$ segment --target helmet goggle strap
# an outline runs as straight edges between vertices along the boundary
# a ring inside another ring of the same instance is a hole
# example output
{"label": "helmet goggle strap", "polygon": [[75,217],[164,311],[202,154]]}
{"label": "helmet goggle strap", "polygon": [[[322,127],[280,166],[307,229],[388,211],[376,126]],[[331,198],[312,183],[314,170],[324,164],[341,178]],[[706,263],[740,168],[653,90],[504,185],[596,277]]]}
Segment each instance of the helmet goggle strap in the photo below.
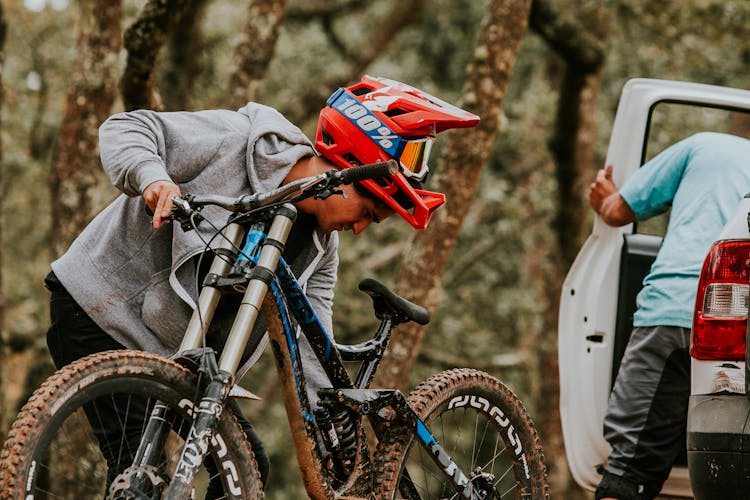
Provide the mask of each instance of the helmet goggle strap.
{"label": "helmet goggle strap", "polygon": [[422,182],[425,178],[428,172],[428,161],[435,138],[426,138],[406,141],[401,153],[398,158],[404,175]]}

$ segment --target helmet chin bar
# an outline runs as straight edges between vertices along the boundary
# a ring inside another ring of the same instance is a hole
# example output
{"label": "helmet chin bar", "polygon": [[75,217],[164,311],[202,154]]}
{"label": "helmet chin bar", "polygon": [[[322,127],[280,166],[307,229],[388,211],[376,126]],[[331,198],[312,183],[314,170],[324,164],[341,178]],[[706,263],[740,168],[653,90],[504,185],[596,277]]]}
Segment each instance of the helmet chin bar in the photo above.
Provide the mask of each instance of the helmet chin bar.
{"label": "helmet chin bar", "polygon": [[[389,185],[385,187],[374,181],[368,179],[359,183],[381,200],[416,229],[425,229],[434,213],[445,201],[445,194],[423,190],[412,187],[408,180],[400,172],[389,178]],[[394,196],[396,192],[408,199],[412,206],[408,209],[398,202]]]}

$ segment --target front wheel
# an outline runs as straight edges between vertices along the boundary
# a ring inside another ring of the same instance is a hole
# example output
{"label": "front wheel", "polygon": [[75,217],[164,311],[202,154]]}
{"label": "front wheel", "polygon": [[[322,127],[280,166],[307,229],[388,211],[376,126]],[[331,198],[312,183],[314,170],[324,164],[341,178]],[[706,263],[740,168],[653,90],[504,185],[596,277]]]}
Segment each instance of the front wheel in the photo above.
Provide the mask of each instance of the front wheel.
{"label": "front wheel", "polygon": [[[3,498],[16,499],[34,498],[107,499],[141,498],[160,499],[166,490],[193,419],[193,403],[196,399],[197,376],[186,368],[158,356],[140,352],[122,350],[95,354],[72,363],[55,373],[33,394],[15,421],[0,456],[0,489]],[[225,411],[218,423],[203,470],[197,478],[193,498],[262,498],[263,494],[257,467],[250,445],[231,411]],[[154,463],[133,463],[145,425],[145,416],[150,414],[157,400],[165,406],[164,421],[168,426],[159,451],[152,454]]]}
{"label": "front wheel", "polygon": [[[533,423],[519,399],[500,381],[486,373],[471,369],[454,369],[434,375],[414,389],[408,397],[408,402],[453,461],[463,470],[476,490],[484,492],[487,499],[546,499],[550,497],[543,455],[538,435]],[[412,433],[389,432],[379,446],[379,458],[376,499],[436,499],[459,498],[455,488],[435,462],[429,452],[422,447]]]}

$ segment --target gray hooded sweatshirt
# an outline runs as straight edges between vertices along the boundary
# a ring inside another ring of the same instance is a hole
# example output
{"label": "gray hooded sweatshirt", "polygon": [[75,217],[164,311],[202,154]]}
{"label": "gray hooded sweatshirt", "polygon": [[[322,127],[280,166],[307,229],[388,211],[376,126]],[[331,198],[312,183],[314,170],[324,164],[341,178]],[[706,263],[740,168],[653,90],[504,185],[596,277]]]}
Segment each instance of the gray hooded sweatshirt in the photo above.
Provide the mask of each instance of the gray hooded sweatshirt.
{"label": "gray hooded sweatshirt", "polygon": [[[99,326],[125,347],[169,355],[177,351],[197,298],[195,275],[196,256],[203,252],[214,231],[204,222],[200,229],[203,239],[195,231],[183,232],[178,224],[166,224],[157,230],[153,229],[141,194],[148,185],[157,180],[170,180],[176,183],[183,193],[233,196],[269,190],[278,187],[298,159],[315,154],[311,143],[300,130],[274,109],[250,102],[239,111],[213,110],[194,112],[157,112],[142,110],[114,115],[101,126],[99,133],[101,159],[107,175],[122,193],[89,224],[63,256],[52,264],[53,271],[72,296]],[[332,302],[337,270],[337,233],[325,234],[316,229],[309,244],[296,257],[292,267],[327,331],[332,332]],[[202,214],[219,228],[226,222],[228,213],[217,207],[207,207]]]}

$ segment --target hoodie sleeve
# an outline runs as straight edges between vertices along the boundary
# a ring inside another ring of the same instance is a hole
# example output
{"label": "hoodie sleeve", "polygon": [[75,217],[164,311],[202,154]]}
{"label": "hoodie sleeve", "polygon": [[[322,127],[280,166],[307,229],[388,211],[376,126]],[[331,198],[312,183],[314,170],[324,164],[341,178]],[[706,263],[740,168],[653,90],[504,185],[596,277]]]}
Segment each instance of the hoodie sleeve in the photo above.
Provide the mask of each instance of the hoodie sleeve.
{"label": "hoodie sleeve", "polygon": [[151,183],[158,180],[170,180],[179,184],[196,177],[207,164],[222,154],[225,142],[238,140],[245,141],[250,127],[246,117],[236,112],[224,110],[211,110],[195,112],[158,112],[147,110],[139,110],[114,115],[104,122],[99,131],[100,156],[105,171],[114,185],[128,196],[138,196]]}

